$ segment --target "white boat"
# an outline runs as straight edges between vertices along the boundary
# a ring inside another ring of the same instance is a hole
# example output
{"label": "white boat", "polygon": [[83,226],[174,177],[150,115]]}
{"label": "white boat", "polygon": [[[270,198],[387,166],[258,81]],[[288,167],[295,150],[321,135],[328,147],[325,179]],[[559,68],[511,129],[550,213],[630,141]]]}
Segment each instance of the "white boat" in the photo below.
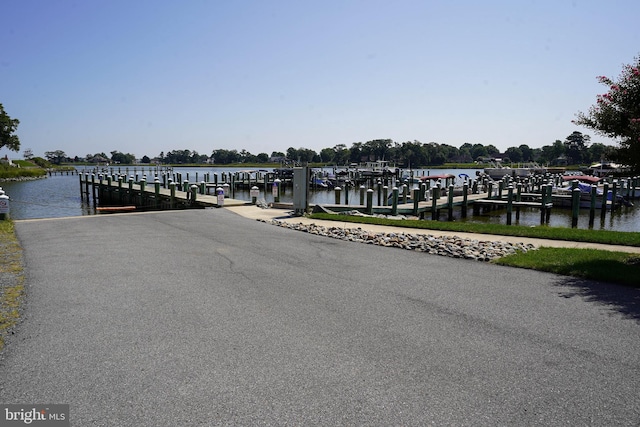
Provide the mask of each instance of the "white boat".
{"label": "white boat", "polygon": [[593,164],[587,169],[587,173],[588,173],[594,176],[603,177],[608,176],[612,174],[616,174],[623,173],[630,171],[630,167],[626,165],[623,165],[606,161],[601,161],[603,162]]}
{"label": "white boat", "polygon": [[506,176],[526,178],[538,174],[543,174],[547,172],[546,168],[541,166],[535,162],[531,162],[527,163],[508,166],[503,165],[501,162],[491,162],[489,167],[484,168],[484,173],[494,180],[500,180]]}
{"label": "white boat", "polygon": [[392,175],[396,173],[395,167],[391,165],[389,161],[381,160],[376,161],[371,161],[363,163],[358,165],[352,164],[349,168],[355,169],[362,177],[372,176],[376,177],[381,176],[387,176]]}
{"label": "white boat", "polygon": [[[592,187],[596,182],[584,179],[579,179],[577,188],[580,190],[580,201],[579,203],[581,208],[589,208],[591,203],[591,195]],[[561,201],[557,201],[558,204],[564,206],[571,206],[571,198],[573,191],[573,184],[569,184],[562,187],[557,187],[553,189],[554,194],[565,196],[567,197]],[[599,209],[602,205],[602,199],[604,192],[601,187],[596,187],[596,202],[595,207]],[[618,194],[616,197],[616,203],[620,205],[629,206],[633,206],[633,203],[625,197]],[[607,203],[610,205],[613,195],[612,189],[607,191]],[[580,178],[579,176],[575,178]]]}

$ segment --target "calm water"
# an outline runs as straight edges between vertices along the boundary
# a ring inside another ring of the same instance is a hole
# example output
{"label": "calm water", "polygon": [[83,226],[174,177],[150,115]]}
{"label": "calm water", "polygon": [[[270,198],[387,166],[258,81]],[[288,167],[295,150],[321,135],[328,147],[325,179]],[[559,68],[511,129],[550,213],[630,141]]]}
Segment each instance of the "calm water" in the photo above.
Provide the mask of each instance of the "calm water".
{"label": "calm water", "polygon": [[[92,215],[97,214],[92,205],[81,199],[79,177],[63,175],[39,180],[22,182],[2,182],[0,185],[10,198],[10,217],[15,219],[51,218],[71,216]],[[623,207],[612,214],[608,211],[603,220],[600,215],[600,210],[596,210],[595,220],[592,228],[623,231],[640,231],[640,200],[636,200],[634,207],[629,208]],[[218,174],[237,171],[236,169],[204,168],[182,168],[173,171],[182,173],[184,178],[188,172],[191,181],[195,181],[197,171],[199,180],[203,179],[205,173]],[[506,223],[506,216],[504,210],[492,211],[475,217],[470,210],[466,221],[496,223]],[[540,225],[539,210],[522,208],[518,222],[513,215],[513,224],[532,226]],[[549,226],[571,227],[570,209],[557,208],[552,210]],[[317,190],[310,193],[310,204],[333,204],[335,198],[333,190]],[[477,170],[416,170],[414,175],[440,174],[449,173],[457,175],[465,173],[474,178]],[[589,228],[588,210],[583,209],[578,223],[579,228]],[[292,202],[293,197],[291,187],[286,187],[281,195],[281,202]],[[359,189],[352,189],[349,193],[349,202],[357,204],[360,198]],[[235,199],[250,200],[249,191],[236,191]],[[270,191],[266,196],[262,193],[260,198],[264,198],[269,202],[273,201]],[[460,211],[456,211],[453,219],[461,222]],[[447,215],[444,211],[441,216],[441,220],[447,220]],[[377,203],[377,191],[374,191],[374,203]]]}

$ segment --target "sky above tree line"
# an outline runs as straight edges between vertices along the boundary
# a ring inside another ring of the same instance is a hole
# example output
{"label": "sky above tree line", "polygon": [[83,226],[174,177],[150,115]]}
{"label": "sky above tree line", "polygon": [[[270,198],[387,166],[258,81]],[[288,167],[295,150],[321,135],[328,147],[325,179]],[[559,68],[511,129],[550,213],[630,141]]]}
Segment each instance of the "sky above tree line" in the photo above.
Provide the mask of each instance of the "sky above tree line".
{"label": "sky above tree line", "polygon": [[[0,100],[9,116],[19,119],[20,150],[31,149],[36,157],[57,149],[76,156],[114,150],[141,156],[185,148],[209,155],[216,149],[244,149],[252,153],[286,151],[289,147],[315,149],[380,139],[432,142],[460,147],[463,143],[493,145],[502,151],[525,143],[533,148],[552,144],[577,130],[592,135],[592,142],[613,143],[571,123],[578,111],[586,111],[607,88],[598,83],[596,76],[618,77],[623,65],[638,55],[640,3],[634,0],[527,0],[517,1],[329,0],[321,2],[279,1],[121,1],[21,0],[2,5],[0,69]],[[0,155],[20,156],[4,148]]]}

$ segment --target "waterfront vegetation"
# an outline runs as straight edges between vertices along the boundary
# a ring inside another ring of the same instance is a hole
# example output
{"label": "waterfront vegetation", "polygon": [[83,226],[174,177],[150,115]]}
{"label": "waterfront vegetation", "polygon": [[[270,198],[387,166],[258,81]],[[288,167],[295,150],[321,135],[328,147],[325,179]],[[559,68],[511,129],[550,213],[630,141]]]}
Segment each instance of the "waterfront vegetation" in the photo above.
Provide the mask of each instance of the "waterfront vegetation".
{"label": "waterfront vegetation", "polygon": [[3,348],[6,335],[16,324],[20,317],[20,309],[22,304],[24,292],[24,280],[22,258],[22,250],[16,237],[14,231],[13,222],[9,220],[0,220],[0,333],[0,351]]}
{"label": "waterfront vegetation", "polygon": [[0,165],[0,180],[5,180],[27,178],[36,178],[45,176],[46,170],[36,166],[32,167],[19,167],[3,165]]}
{"label": "waterfront vegetation", "polygon": [[[629,253],[590,249],[542,247],[536,250],[500,258],[494,262],[501,265],[538,270],[588,279],[605,281],[640,287],[640,256]],[[373,224],[428,230],[462,232],[548,239],[640,247],[640,232],[622,232],[602,230],[585,230],[569,228],[544,226],[530,227],[510,225],[448,222],[417,220],[398,220],[382,218],[317,213],[310,216],[315,219],[330,220],[345,222]]]}

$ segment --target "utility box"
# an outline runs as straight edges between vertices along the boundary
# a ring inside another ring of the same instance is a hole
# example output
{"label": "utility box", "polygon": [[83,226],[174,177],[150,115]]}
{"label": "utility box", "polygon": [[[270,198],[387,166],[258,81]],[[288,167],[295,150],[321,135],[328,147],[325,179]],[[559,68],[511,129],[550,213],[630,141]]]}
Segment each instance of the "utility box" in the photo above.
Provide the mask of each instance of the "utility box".
{"label": "utility box", "polygon": [[293,206],[295,215],[303,215],[308,212],[309,178],[309,168],[305,166],[303,167],[297,167],[293,168]]}

